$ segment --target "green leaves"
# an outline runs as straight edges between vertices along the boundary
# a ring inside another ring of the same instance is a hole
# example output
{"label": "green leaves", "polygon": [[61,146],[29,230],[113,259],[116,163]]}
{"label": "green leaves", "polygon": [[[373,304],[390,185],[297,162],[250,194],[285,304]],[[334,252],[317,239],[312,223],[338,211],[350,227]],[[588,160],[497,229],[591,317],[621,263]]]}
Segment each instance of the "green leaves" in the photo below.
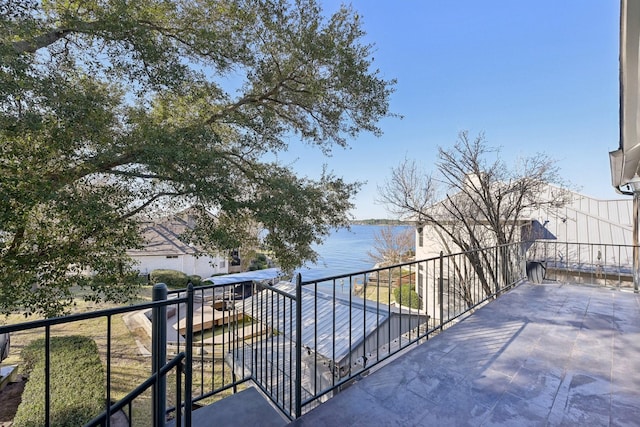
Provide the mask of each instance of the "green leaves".
{"label": "green leaves", "polygon": [[319,242],[332,228],[344,225],[358,184],[347,183],[329,173],[317,178],[300,178],[281,165],[265,163],[263,159],[296,143],[311,143],[328,152],[364,131],[381,133],[375,122],[387,115],[393,81],[385,81],[371,67],[370,46],[361,42],[363,32],[360,20],[350,8],[342,8],[332,15],[323,14],[317,0],[184,0],[100,1],[49,0],[40,2],[12,1],[20,7],[0,8],[0,194],[0,312],[18,309],[51,315],[64,310],[76,289],[89,288],[91,298],[119,299],[129,294],[130,266],[125,250],[142,245],[135,224],[193,205],[200,214],[200,223],[190,238],[208,251],[265,245],[287,270],[316,257],[309,245]]}

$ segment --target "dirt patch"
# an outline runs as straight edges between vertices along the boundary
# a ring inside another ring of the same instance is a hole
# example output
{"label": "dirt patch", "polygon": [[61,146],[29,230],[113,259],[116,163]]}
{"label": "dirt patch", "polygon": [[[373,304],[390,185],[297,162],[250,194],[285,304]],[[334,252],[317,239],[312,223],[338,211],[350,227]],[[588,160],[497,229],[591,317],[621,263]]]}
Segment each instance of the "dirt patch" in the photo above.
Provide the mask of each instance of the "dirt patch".
{"label": "dirt patch", "polygon": [[26,381],[21,375],[17,375],[16,382],[9,383],[0,393],[0,427],[10,426],[12,421],[15,416],[18,407],[21,401],[22,392],[23,392]]}

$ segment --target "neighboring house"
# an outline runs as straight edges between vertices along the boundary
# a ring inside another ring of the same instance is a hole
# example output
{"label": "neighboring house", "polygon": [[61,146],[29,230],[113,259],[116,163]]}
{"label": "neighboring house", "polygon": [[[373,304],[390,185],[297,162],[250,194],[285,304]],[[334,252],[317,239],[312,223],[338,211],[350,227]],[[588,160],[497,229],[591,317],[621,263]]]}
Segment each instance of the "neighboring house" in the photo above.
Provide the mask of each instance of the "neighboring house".
{"label": "neighboring house", "polygon": [[[598,244],[609,244],[632,245],[632,211],[633,203],[631,199],[617,200],[601,200],[574,192],[570,192],[569,203],[562,207],[551,210],[540,209],[528,213],[526,217],[520,219],[521,232],[519,238],[523,240],[536,239],[548,239],[563,242],[576,242]],[[446,251],[438,240],[434,238],[434,233],[430,226],[416,227],[416,260],[438,256],[441,250]],[[547,191],[557,190],[556,186],[548,185]]]}
{"label": "neighboring house", "polygon": [[226,255],[220,254],[213,256],[204,254],[202,250],[184,241],[179,237],[189,228],[194,226],[192,220],[186,211],[156,222],[143,224],[141,232],[146,243],[142,249],[126,251],[128,255],[138,263],[138,269],[141,274],[148,274],[157,269],[171,269],[181,271],[188,275],[198,275],[202,277],[208,277],[229,272],[229,262]]}
{"label": "neighboring house", "polygon": [[[610,260],[631,266],[633,262],[633,251],[631,246],[633,242],[632,228],[633,220],[633,201],[628,199],[624,200],[600,200],[574,192],[569,192],[568,203],[564,206],[551,209],[538,209],[527,212],[516,224],[520,231],[515,240],[527,241],[543,239],[561,242],[578,242],[586,244],[581,250],[592,251],[592,259],[599,259],[602,249],[599,245],[628,245],[607,255]],[[423,308],[429,315],[437,317],[439,309],[439,301],[434,301],[435,289],[439,276],[437,269],[431,264],[418,265],[416,291],[420,296],[427,295],[432,301],[423,300]],[[427,225],[416,226],[416,260],[423,260],[435,257],[442,251],[446,254],[449,252],[438,238],[433,226]],[[546,192],[559,191],[558,187],[547,185]],[[460,252],[458,246],[450,245],[451,253]],[[444,284],[444,289],[455,289],[456,285],[449,286],[448,282]],[[454,299],[454,296],[444,295],[445,300]],[[444,277],[452,277],[445,272]],[[546,199],[544,194],[541,199]]]}

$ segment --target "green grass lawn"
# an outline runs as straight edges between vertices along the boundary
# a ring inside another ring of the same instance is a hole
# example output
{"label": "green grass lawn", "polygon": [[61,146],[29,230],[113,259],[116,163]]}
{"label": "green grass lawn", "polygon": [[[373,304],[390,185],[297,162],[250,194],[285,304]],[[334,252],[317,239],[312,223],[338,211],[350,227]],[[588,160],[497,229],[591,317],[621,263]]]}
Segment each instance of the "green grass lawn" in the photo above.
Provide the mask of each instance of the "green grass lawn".
{"label": "green grass lawn", "polygon": [[[151,346],[150,338],[142,327],[130,329],[125,323],[123,315],[113,315],[111,319],[111,342],[107,341],[107,318],[80,321],[51,327],[51,336],[81,335],[92,338],[97,344],[106,374],[107,356],[107,346],[110,344],[111,400],[118,401],[148,378],[151,373],[151,358],[140,354],[139,343],[150,350]],[[194,396],[224,385],[221,372],[225,371],[224,381],[229,381],[230,369],[223,366],[223,360],[216,360],[201,363],[196,360],[194,368]],[[32,341],[44,336],[43,328],[11,334],[11,354],[5,363],[21,365],[20,351]],[[150,390],[135,400],[132,406],[132,424],[138,426],[148,426],[152,425],[151,400]],[[360,286],[359,295],[371,301],[379,301],[382,305],[394,301],[392,289],[386,282],[380,286],[372,282],[365,287]],[[116,304],[86,302],[79,296],[73,309],[74,312],[85,312],[116,307]],[[168,407],[173,406],[175,401],[175,373],[173,372],[167,377]],[[20,313],[0,319],[0,324],[10,324],[36,320],[35,316],[26,319]],[[152,286],[141,286],[136,303],[151,301]],[[227,332],[228,328],[219,327],[194,337],[196,341]],[[207,404],[220,399],[233,391],[229,390],[198,403]],[[251,319],[244,319],[243,324],[250,325]]]}
{"label": "green grass lawn", "polygon": [[[78,335],[92,338],[97,344],[102,362],[106,370],[108,345],[110,345],[111,397],[113,401],[120,400],[150,376],[151,372],[151,358],[140,354],[138,342],[150,350],[151,343],[147,333],[141,328],[128,329],[122,315],[113,315],[111,319],[111,342],[107,341],[107,318],[99,318],[52,326],[50,336],[61,336]],[[218,373],[223,371],[221,359],[194,366],[194,395],[222,385],[222,378]],[[23,348],[34,340],[45,336],[44,328],[40,328],[11,334],[11,345],[10,356],[2,363],[21,365],[22,361],[20,354]],[[132,424],[138,426],[152,426],[151,390],[135,400],[132,406]],[[117,305],[105,303],[88,303],[79,298],[74,307],[73,312],[85,312],[116,307]],[[39,319],[35,315],[27,318],[19,314],[14,314],[0,319],[0,324],[13,324]],[[167,378],[168,407],[173,406],[175,401],[175,375],[173,371]],[[138,302],[151,301],[151,286],[146,286],[141,289]],[[220,399],[232,391],[207,399],[203,404]],[[225,380],[229,380],[229,368],[226,368],[226,376]]]}

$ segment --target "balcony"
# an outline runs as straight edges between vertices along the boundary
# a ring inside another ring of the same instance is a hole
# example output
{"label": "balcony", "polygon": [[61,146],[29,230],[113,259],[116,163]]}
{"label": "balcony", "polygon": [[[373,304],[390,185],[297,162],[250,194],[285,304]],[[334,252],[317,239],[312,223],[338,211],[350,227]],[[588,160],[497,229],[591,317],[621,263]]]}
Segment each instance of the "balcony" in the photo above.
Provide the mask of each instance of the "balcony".
{"label": "balcony", "polygon": [[423,345],[414,347],[387,365],[359,381],[334,398],[300,418],[293,425],[403,425],[476,425],[489,426],[588,425],[593,426],[636,425],[640,417],[640,301],[638,294],[603,287],[560,283],[533,284],[526,281]]}
{"label": "balcony", "polygon": [[[155,302],[1,327],[17,344],[43,335],[46,350],[52,337],[74,333],[76,324],[92,322],[93,337],[99,345],[105,371],[104,410],[86,425],[203,425],[204,420],[215,420],[217,425],[287,425],[581,425],[633,425],[640,417],[640,298],[631,281],[631,247],[615,245],[591,245],[540,241],[478,250],[308,282],[299,277],[295,283],[254,283],[248,297],[244,284],[200,287],[195,290],[165,293],[161,285],[156,287]],[[43,399],[46,410],[42,425],[50,425],[55,388],[48,380],[56,367],[49,360],[45,366],[47,385]],[[541,284],[526,279],[527,262],[546,268],[547,277]],[[123,391],[123,367],[135,366],[141,384]],[[119,349],[126,335],[129,341],[151,349],[151,358]],[[394,294],[394,289],[403,284],[416,291]],[[116,327],[125,318],[130,330],[124,334]],[[148,330],[148,342],[139,331]]]}

